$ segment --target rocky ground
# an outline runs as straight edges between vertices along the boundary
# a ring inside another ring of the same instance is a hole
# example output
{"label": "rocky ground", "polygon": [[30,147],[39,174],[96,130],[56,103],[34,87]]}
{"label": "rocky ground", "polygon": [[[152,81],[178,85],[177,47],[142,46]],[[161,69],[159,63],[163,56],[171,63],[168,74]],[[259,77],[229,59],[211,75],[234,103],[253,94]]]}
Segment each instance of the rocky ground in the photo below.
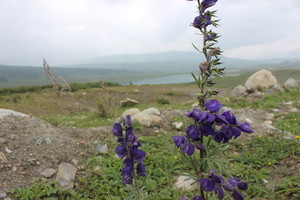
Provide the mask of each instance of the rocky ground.
{"label": "rocky ground", "polygon": [[[104,127],[92,128],[84,130],[73,128],[59,128],[51,125],[40,119],[30,116],[13,113],[8,115],[0,115],[0,180],[0,194],[8,190],[25,186],[30,184],[34,177],[54,178],[58,176],[59,172],[57,172],[58,168],[61,163],[68,163],[79,170],[84,160],[91,150],[88,146],[92,147],[93,150],[96,147],[101,148],[105,145],[101,144],[110,133],[111,127]],[[254,135],[263,135],[267,132],[277,134],[282,133],[283,137],[294,137],[277,129],[271,124],[276,112],[286,113],[292,108],[283,105],[281,109],[275,109],[270,113],[260,110],[254,110],[249,108],[236,110],[234,112],[241,121],[248,121],[252,126],[255,131]],[[150,127],[137,131],[137,135],[153,135],[176,129],[172,126],[171,117],[178,115],[183,115],[184,111],[179,109],[166,109],[161,111],[161,116],[165,122],[163,127],[158,128],[154,127]],[[251,139],[251,134],[244,134],[244,137]],[[293,102],[287,104],[292,106]]]}

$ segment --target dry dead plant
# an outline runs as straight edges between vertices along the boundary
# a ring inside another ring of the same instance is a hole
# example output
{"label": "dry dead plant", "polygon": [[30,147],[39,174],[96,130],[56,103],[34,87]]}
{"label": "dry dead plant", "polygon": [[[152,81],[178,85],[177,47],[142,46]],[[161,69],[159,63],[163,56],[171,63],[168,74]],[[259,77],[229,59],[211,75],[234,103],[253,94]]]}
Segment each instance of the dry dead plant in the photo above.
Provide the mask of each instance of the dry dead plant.
{"label": "dry dead plant", "polygon": [[[43,61],[44,73],[47,80],[46,85],[51,86],[55,92],[58,99],[62,100],[66,103],[65,104],[61,104],[62,107],[66,107],[72,111],[73,112],[75,107],[75,111],[78,111],[78,103],[76,103],[72,90],[68,82],[62,77],[57,75],[50,70],[50,66],[49,65],[45,59],[43,59]],[[57,101],[55,101],[53,102],[57,104]]]}
{"label": "dry dead plant", "polygon": [[112,98],[110,94],[109,93],[108,88],[106,83],[100,80],[101,91],[100,89],[99,93],[99,97],[100,95],[98,102],[98,109],[100,116],[105,117],[113,117],[112,108]]}

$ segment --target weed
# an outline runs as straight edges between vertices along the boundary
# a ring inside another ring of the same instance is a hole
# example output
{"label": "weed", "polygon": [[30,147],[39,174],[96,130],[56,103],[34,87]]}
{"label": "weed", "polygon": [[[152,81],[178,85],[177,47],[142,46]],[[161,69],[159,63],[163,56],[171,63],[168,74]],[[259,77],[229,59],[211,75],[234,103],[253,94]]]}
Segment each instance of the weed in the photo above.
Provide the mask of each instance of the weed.
{"label": "weed", "polygon": [[167,105],[165,104],[170,104],[169,100],[168,99],[163,97],[160,97],[156,99],[156,101],[158,104]]}

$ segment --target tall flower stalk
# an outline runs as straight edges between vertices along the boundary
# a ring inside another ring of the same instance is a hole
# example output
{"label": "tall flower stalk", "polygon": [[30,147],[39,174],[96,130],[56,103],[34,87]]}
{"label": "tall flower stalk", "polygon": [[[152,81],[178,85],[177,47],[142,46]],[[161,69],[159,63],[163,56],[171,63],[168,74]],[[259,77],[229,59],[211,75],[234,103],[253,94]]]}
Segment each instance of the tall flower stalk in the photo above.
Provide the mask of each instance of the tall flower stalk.
{"label": "tall flower stalk", "polygon": [[123,184],[130,186],[132,199],[143,200],[143,194],[141,194],[141,189],[138,183],[138,176],[146,176],[146,170],[143,161],[146,155],[146,153],[138,148],[142,145],[138,141],[137,137],[133,133],[134,130],[131,118],[128,114],[122,121],[122,123],[115,123],[113,126],[112,133],[118,138],[117,141],[120,145],[116,147],[115,151],[118,156],[123,159],[123,166],[124,166],[121,170],[123,180]]}
{"label": "tall flower stalk", "polygon": [[[242,132],[250,133],[254,132],[246,122],[241,123],[237,121],[236,116],[229,111],[220,112],[222,105],[215,99],[208,99],[212,96],[218,94],[218,90],[210,88],[214,85],[213,79],[222,75],[225,68],[217,67],[221,64],[220,60],[221,52],[220,47],[216,46],[218,42],[219,35],[213,31],[210,27],[217,27],[216,11],[210,11],[209,8],[215,5],[218,0],[197,0],[199,15],[195,17],[192,26],[197,29],[202,37],[202,52],[193,44],[196,50],[204,54],[205,61],[199,64],[199,75],[192,74],[199,89],[199,93],[196,95],[200,109],[194,107],[193,110],[184,114],[194,122],[185,129],[186,135],[177,135],[173,136],[173,141],[180,150],[183,158],[189,165],[194,172],[189,175],[198,181],[199,187],[199,195],[193,197],[192,200],[207,200],[214,195],[219,199],[223,199],[225,195],[225,190],[229,192],[234,200],[244,200],[243,196],[240,191],[248,189],[248,184],[236,178],[230,178],[226,181],[223,177],[217,174],[216,168],[223,174],[225,174],[225,167],[218,157],[224,153],[228,147],[224,144],[240,136]],[[181,200],[187,200],[188,198],[182,196]]]}

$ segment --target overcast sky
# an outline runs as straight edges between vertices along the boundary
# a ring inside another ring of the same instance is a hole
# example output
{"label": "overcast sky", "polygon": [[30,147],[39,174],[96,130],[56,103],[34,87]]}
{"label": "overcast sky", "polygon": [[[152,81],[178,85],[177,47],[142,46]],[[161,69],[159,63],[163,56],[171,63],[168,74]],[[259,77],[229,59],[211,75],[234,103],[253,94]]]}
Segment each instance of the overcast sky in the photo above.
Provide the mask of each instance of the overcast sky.
{"label": "overcast sky", "polygon": [[[0,64],[41,65],[41,60],[44,56],[50,63],[56,65],[84,59],[108,55],[134,53],[149,53],[169,51],[194,51],[191,42],[201,44],[200,36],[195,35],[196,30],[189,25],[197,14],[196,3],[183,0],[0,0]],[[219,39],[221,49],[225,50],[224,55],[228,57],[252,59],[292,57],[300,58],[300,4],[300,0],[219,0],[213,9],[218,9],[218,15],[220,19],[220,28],[214,29],[223,36]]]}

